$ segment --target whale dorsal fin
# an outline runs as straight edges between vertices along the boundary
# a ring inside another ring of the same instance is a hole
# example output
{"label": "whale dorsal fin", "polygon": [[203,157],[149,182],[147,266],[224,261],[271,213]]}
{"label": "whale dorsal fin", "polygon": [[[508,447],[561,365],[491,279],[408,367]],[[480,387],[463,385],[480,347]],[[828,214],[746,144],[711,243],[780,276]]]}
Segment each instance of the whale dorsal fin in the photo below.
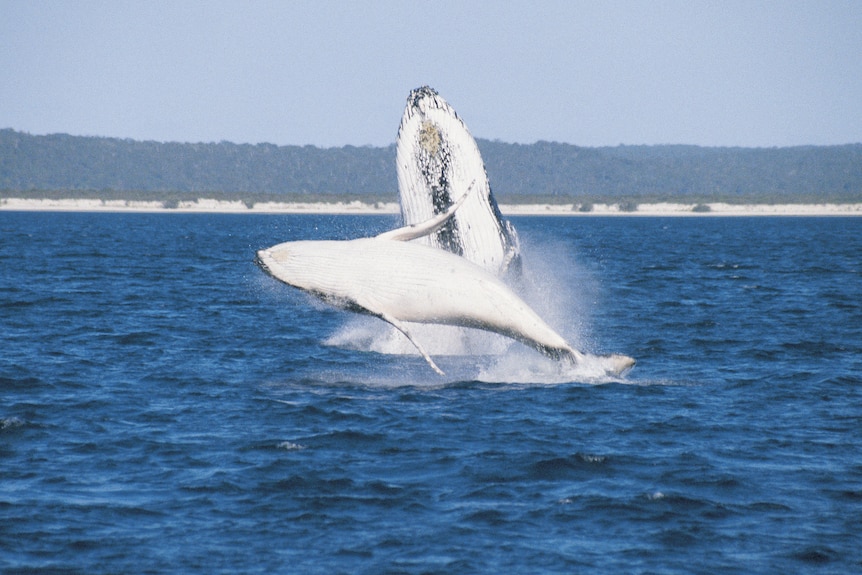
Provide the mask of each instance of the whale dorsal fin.
{"label": "whale dorsal fin", "polygon": [[399,228],[385,232],[374,237],[377,239],[391,240],[400,241],[409,241],[433,233],[445,224],[454,214],[467,198],[473,188],[474,181],[470,185],[465,193],[445,211],[424,222]]}

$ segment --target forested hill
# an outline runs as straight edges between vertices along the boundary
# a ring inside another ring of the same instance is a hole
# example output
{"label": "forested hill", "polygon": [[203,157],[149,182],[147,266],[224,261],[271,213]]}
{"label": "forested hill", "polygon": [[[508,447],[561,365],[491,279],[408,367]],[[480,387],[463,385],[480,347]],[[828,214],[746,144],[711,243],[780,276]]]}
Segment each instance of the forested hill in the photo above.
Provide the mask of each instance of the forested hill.
{"label": "forested hill", "polygon": [[[9,129],[0,130],[0,196],[122,197],[131,200],[170,192],[179,196],[257,198],[273,196],[394,200],[397,193],[394,144],[384,148],[364,147],[319,148],[312,146],[239,145],[231,143],[168,143],[58,134],[39,137]],[[548,201],[669,201],[692,202],[862,202],[862,144],[776,148],[708,148],[693,146],[627,146],[592,148],[547,142],[524,145],[478,140],[495,195],[503,202]]]}

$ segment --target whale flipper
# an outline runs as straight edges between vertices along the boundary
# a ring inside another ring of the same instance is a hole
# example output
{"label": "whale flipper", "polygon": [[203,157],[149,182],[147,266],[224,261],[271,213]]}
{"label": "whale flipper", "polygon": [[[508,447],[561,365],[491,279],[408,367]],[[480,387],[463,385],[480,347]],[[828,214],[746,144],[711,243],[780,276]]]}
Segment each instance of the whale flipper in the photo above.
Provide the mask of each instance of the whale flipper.
{"label": "whale flipper", "polygon": [[404,324],[388,314],[382,313],[377,313],[378,317],[391,324],[406,337],[413,344],[429,365],[435,372],[442,376],[446,375],[435,363],[430,356],[411,334]]}
{"label": "whale flipper", "polygon": [[446,210],[424,222],[418,223],[387,231],[375,236],[376,239],[402,241],[408,241],[426,236],[440,229],[456,212],[465,201],[473,187],[474,182],[472,182],[465,193],[453,204]]}

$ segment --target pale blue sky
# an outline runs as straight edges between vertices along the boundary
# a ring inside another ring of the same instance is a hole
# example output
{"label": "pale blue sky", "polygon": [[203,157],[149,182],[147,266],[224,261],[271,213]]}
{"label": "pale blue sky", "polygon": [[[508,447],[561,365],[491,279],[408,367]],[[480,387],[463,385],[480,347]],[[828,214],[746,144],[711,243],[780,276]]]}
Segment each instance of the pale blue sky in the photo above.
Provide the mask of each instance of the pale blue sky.
{"label": "pale blue sky", "polygon": [[393,142],[409,89],[425,84],[435,87],[458,111],[476,137],[523,143],[548,140],[587,146],[676,143],[712,146],[778,146],[862,142],[862,1],[772,1],[486,1],[250,1],[64,1],[0,0],[0,126],[37,134],[62,133],[170,141],[383,146]]}

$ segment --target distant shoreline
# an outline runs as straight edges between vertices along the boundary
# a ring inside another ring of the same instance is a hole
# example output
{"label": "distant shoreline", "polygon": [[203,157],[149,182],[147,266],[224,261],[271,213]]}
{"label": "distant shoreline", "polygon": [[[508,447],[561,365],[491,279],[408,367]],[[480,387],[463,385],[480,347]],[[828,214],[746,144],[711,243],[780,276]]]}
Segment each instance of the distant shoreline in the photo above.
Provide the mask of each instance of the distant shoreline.
{"label": "distant shoreline", "polygon": [[[249,207],[244,202],[204,199],[181,201],[167,208],[161,201],[77,199],[35,199],[1,198],[0,211],[110,212],[201,213],[285,214],[399,214],[398,204],[394,202],[363,203],[359,201],[343,202],[261,202]],[[677,203],[640,203],[635,210],[622,209],[616,204],[591,204],[587,210],[571,204],[500,204],[500,211],[507,216],[698,216],[862,216],[862,203],[784,204],[738,204],[716,203],[695,204]]]}

